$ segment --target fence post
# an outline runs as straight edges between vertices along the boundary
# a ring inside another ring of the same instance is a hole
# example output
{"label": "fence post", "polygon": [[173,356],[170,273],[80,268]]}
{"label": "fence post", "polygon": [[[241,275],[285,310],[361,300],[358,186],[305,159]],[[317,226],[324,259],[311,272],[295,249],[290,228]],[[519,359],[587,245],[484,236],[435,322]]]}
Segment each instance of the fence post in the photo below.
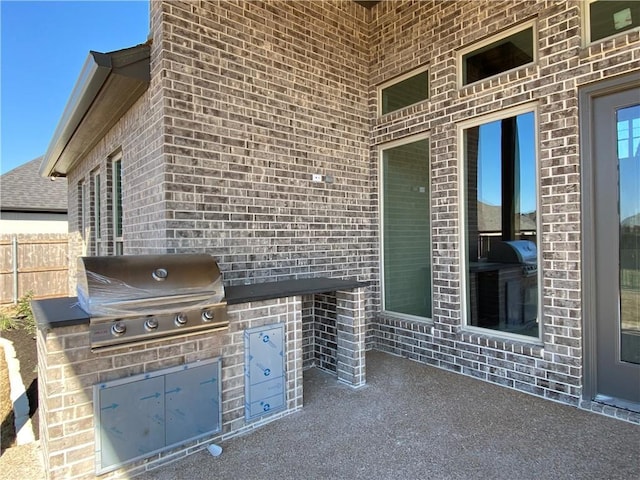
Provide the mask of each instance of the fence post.
{"label": "fence post", "polygon": [[14,304],[17,304],[18,300],[18,242],[17,235],[13,235],[12,240],[12,256],[13,278],[13,297],[12,299]]}

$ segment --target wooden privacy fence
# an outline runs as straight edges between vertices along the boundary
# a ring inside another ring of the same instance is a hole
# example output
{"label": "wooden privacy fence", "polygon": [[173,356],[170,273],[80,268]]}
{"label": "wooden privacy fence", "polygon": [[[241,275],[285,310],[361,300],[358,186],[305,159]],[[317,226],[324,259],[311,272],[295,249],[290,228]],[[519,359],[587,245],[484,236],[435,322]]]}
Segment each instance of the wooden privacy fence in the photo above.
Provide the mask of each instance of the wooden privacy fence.
{"label": "wooden privacy fence", "polygon": [[44,298],[68,295],[68,234],[18,234],[16,235],[0,235],[0,304],[14,303],[30,291],[34,293],[34,298]]}

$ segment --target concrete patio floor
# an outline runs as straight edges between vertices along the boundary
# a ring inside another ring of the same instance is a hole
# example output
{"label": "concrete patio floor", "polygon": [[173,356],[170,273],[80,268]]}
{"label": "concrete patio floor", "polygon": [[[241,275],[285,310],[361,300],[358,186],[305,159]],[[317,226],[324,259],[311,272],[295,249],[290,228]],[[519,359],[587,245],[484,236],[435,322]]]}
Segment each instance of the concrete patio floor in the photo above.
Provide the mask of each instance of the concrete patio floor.
{"label": "concrete patio floor", "polygon": [[316,369],[305,371],[303,410],[245,435],[222,442],[223,454],[214,458],[205,450],[135,478],[160,480],[189,479],[516,479],[640,479],[640,426],[549,401],[376,351],[367,353],[367,386],[357,390],[337,384],[335,377]]}

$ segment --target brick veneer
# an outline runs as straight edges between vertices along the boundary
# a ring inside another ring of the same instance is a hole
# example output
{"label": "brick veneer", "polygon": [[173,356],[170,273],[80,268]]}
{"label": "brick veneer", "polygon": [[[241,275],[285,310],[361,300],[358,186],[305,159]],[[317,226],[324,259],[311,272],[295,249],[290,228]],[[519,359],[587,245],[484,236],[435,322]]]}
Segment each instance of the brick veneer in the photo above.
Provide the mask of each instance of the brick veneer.
{"label": "brick veneer", "polygon": [[[48,330],[40,329],[37,338],[39,365],[38,383],[39,393],[40,436],[47,477],[53,479],[88,478],[95,472],[95,432],[93,386],[105,382],[217,357],[222,360],[222,429],[220,433],[201,438],[125,466],[100,478],[126,478],[157,467],[204,448],[213,441],[221,441],[278,419],[301,408],[303,404],[304,333],[303,312],[313,317],[311,310],[303,310],[303,297],[297,296],[228,306],[229,329],[221,332],[208,332],[92,352],[89,343],[88,325],[63,327]],[[249,422],[245,419],[245,366],[244,333],[247,329],[283,323],[285,330],[285,387],[286,409]],[[334,350],[320,354],[326,359],[329,354],[338,381],[356,388],[365,385],[364,302],[364,287],[350,291],[338,291],[331,295],[307,296],[305,301],[323,305],[334,312]],[[317,344],[312,337],[308,345]]]}
{"label": "brick veneer", "polygon": [[[581,212],[578,88],[597,80],[640,70],[640,33],[637,29],[587,46],[582,22],[587,2],[546,0],[407,1],[381,2],[369,11],[347,0],[238,2],[151,1],[152,81],[148,91],[69,177],[72,186],[97,167],[105,168],[107,155],[123,148],[125,249],[127,253],[205,251],[219,258],[227,284],[319,275],[353,276],[374,282],[366,297],[366,346],[395,352],[445,368],[574,405],[581,404],[584,370],[582,331]],[[464,331],[462,315],[463,289],[460,273],[459,122],[522,104],[536,105],[539,161],[539,247],[542,271],[541,343],[531,343]],[[427,132],[430,138],[433,299],[433,321],[404,321],[381,313],[379,262],[379,147],[388,142]],[[464,87],[457,86],[457,51],[532,18],[536,22],[537,62]],[[430,99],[378,118],[376,86],[420,66],[429,66]],[[78,234],[76,189],[70,187],[71,259],[81,253],[82,241]],[[313,172],[331,176],[334,182],[311,182]],[[313,360],[305,349],[305,365]]]}
{"label": "brick veneer", "polygon": [[339,381],[353,387],[360,387],[366,384],[366,369],[365,354],[366,348],[365,335],[366,331],[365,314],[365,288],[361,288],[351,291],[338,291],[325,294],[317,294],[307,297],[303,310],[306,314],[303,318],[304,346],[303,350],[304,368],[316,367],[334,373]]}
{"label": "brick veneer", "polygon": [[[40,435],[46,474],[52,479],[92,478],[95,470],[95,442],[92,389],[98,383],[220,356],[222,360],[222,431],[218,434],[202,438],[143,460],[129,464],[100,478],[126,478],[169,462],[204,448],[213,440],[220,441],[247,431],[291,413],[302,407],[302,327],[301,296],[251,303],[228,307],[230,326],[228,331],[174,338],[92,353],[89,347],[88,325],[61,327],[49,331],[39,330],[37,339],[39,362],[38,386],[39,392]],[[245,422],[244,380],[244,329],[272,324],[284,324],[286,341],[286,410],[250,423]]]}
{"label": "brick veneer", "polygon": [[[414,134],[429,132],[431,145],[433,273],[433,323],[403,320],[380,314],[371,325],[372,344],[379,349],[572,405],[581,404],[584,367],[582,333],[581,217],[578,88],[587,83],[638,69],[640,54],[640,32],[634,31],[587,46],[582,21],[588,3],[580,1],[546,1],[477,0],[472,2],[409,1],[380,3],[370,25],[371,79],[372,87],[420,66],[429,66],[431,99],[373,120],[372,143],[375,147]],[[460,274],[460,145],[458,141],[458,122],[524,104],[537,105],[540,216],[539,249],[542,271],[542,340],[541,344],[498,338],[490,332],[483,334],[465,332],[461,314],[464,292]],[[457,51],[501,31],[535,18],[538,58],[533,66],[525,66],[464,87],[457,86]],[[640,422],[639,415],[604,408],[630,421]],[[374,170],[379,152],[373,148],[371,164]],[[376,103],[371,88],[371,104]]]}

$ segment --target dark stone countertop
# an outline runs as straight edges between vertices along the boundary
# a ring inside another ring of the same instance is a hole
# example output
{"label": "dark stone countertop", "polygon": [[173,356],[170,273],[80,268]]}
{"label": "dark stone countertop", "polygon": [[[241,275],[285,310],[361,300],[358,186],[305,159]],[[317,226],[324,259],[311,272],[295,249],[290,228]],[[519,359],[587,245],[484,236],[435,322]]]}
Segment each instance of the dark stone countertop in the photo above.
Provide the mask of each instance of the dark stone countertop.
{"label": "dark stone countertop", "polygon": [[[324,277],[314,278],[268,282],[248,285],[230,286],[225,288],[226,301],[230,305],[301,295],[332,292],[338,290],[350,290],[367,286],[369,282],[363,282],[352,279],[340,279]],[[53,328],[89,324],[89,315],[79,306],[77,297],[60,297],[51,299],[33,300],[31,305],[35,320],[39,328]]]}
{"label": "dark stone countertop", "polygon": [[89,324],[89,315],[84,310],[80,308],[77,297],[61,297],[49,299],[34,300],[30,303],[37,324],[39,328],[52,328],[86,324]]}
{"label": "dark stone countertop", "polygon": [[230,286],[225,288],[225,294],[227,302],[230,305],[270,299],[287,297],[301,295],[332,292],[338,290],[350,290],[367,286],[369,282],[361,282],[354,279],[340,279],[324,277],[314,278],[278,281],[236,286]]}

